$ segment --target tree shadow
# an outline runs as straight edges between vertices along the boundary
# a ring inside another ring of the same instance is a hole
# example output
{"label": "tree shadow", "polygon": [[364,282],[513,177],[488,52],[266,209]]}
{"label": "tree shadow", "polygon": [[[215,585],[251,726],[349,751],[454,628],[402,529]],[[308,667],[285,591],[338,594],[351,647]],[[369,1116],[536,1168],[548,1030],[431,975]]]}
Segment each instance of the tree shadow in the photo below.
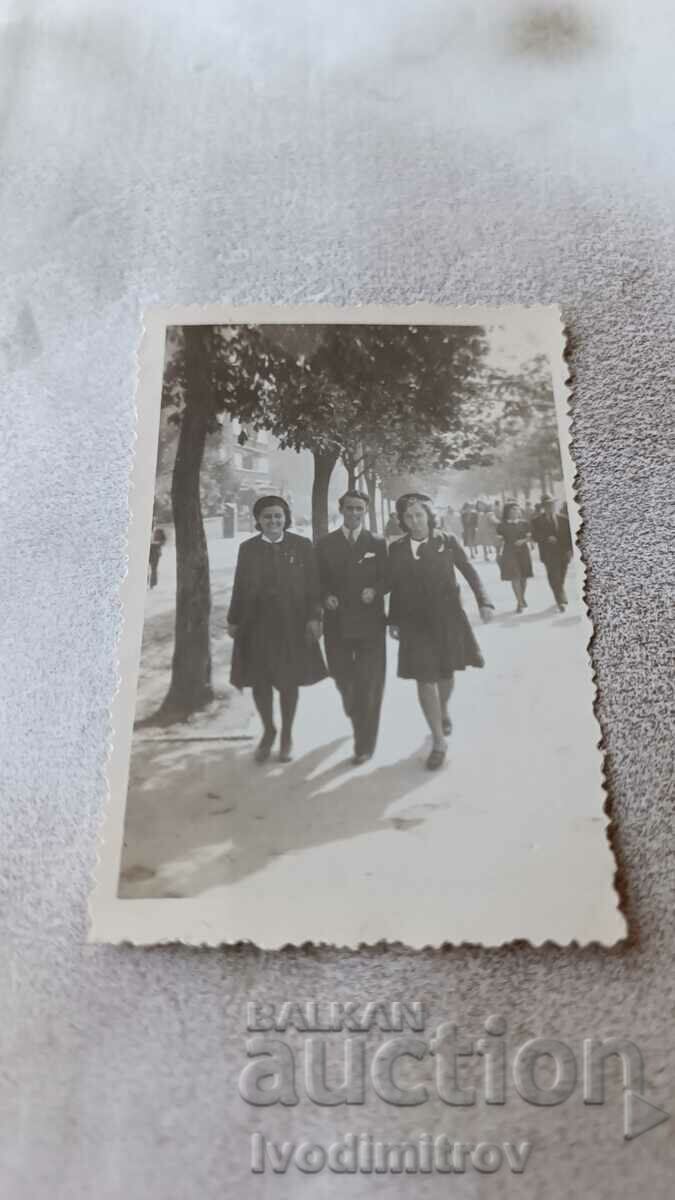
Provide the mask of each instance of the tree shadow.
{"label": "tree shadow", "polygon": [[227,886],[260,871],[274,859],[377,832],[409,833],[426,822],[427,816],[399,812],[388,818],[385,812],[398,801],[415,794],[436,778],[423,770],[423,747],[398,762],[367,768],[353,768],[349,760],[327,764],[346,739],[338,738],[305,754],[292,763],[282,765],[272,760],[262,767],[253,761],[250,749],[184,744],[167,748],[143,744],[133,755],[125,831],[125,844],[119,890],[122,898],[193,897],[211,888]]}

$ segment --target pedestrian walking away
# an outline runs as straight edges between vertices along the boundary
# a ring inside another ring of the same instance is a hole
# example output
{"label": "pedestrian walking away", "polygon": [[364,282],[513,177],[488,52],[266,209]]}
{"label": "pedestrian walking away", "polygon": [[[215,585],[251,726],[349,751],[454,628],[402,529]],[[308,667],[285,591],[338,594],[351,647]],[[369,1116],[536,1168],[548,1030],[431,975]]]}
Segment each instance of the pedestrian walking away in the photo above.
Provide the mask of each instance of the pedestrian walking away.
{"label": "pedestrian walking away", "polygon": [[491,550],[495,549],[495,555],[499,541],[496,529],[497,521],[488,504],[478,503],[478,518],[476,539],[483,552],[484,561],[489,561],[491,557]]}
{"label": "pedestrian walking away", "polygon": [[391,546],[389,565],[390,591],[389,624],[392,637],[399,642],[398,677],[416,680],[419,703],[432,735],[432,748],[426,762],[427,769],[434,770],[443,765],[447,751],[446,738],[453,730],[448,705],[454,682],[454,673],[469,666],[483,667],[484,660],[461,602],[456,570],[463,575],[475,595],[483,621],[489,621],[493,614],[493,607],[476,572],[456,538],[438,531],[429,497],[419,493],[407,493],[397,499],[396,506],[404,537]]}
{"label": "pedestrian walking away", "polygon": [[161,527],[157,526],[153,531],[149,551],[149,587],[152,589],[157,586],[158,580],[158,568],[162,550],[166,542],[166,535]]}
{"label": "pedestrian walking away", "polygon": [[310,540],[290,532],[291,515],[288,503],[280,496],[264,496],[254,504],[253,515],[259,534],[243,542],[239,548],[233,588],[227,619],[229,635],[234,638],[230,679],[239,690],[251,686],[255,704],[263,726],[263,734],[255,753],[256,762],[264,762],[269,758],[277,733],[274,721],[274,689],[279,693],[281,716],[280,761],[287,762],[292,759],[292,732],[300,687],[312,685],[326,677],[327,672],[319,644],[322,630],[318,569],[314,548]]}
{"label": "pedestrian walking away", "polygon": [[384,597],[387,590],[387,547],[385,539],[363,528],[369,498],[356,490],[349,490],[340,499],[339,504],[343,525],[320,539],[317,548],[321,597],[324,609],[324,637],[328,669],[340,693],[345,714],[352,723],[354,735],[354,764],[359,765],[372,757],[377,739],[385,678],[386,660]]}
{"label": "pedestrian walking away", "polygon": [[469,552],[470,557],[476,557],[478,553],[477,542],[478,512],[476,506],[465,502],[461,511],[460,516],[462,527],[462,538],[464,546]]}
{"label": "pedestrian walking away", "polygon": [[568,601],[565,590],[566,575],[572,555],[572,542],[566,503],[561,511],[556,515],[553,497],[545,493],[541,502],[542,511],[533,519],[532,526],[533,536],[538,545],[541,559],[545,567],[549,584],[559,611],[564,611]]}
{"label": "pedestrian walking away", "polygon": [[384,530],[385,537],[388,543],[393,540],[395,540],[402,536],[398,520],[394,512],[392,512],[388,518]]}
{"label": "pedestrian walking away", "polygon": [[532,559],[528,542],[529,528],[528,523],[524,520],[519,506],[514,502],[507,502],[503,509],[502,520],[497,526],[497,532],[502,539],[502,545],[499,556],[500,575],[503,580],[511,583],[517,602],[516,612],[520,613],[527,607],[526,594],[527,580],[533,577]]}

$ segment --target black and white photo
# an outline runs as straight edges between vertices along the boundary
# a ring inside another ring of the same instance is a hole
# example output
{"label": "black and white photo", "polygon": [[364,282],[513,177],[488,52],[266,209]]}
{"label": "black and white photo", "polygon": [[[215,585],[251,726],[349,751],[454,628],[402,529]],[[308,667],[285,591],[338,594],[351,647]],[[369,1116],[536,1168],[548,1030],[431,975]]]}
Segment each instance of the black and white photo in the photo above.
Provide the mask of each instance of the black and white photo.
{"label": "black and white photo", "polygon": [[569,440],[563,334],[558,309],[419,309],[169,310],[148,314],[140,364],[137,447],[119,696],[116,703],[109,820],[93,904],[93,936],[102,940],[356,944],[386,940],[418,945],[460,942],[616,940],[624,929],[613,886],[594,698]]}

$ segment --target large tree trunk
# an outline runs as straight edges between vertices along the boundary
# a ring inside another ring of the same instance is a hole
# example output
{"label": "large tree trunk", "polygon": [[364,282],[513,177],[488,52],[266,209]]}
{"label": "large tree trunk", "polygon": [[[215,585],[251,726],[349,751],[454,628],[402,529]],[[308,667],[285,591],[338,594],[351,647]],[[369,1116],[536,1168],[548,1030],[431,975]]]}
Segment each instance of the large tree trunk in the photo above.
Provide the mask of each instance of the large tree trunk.
{"label": "large tree trunk", "polygon": [[343,455],[343,464],[347,473],[347,486],[348,490],[355,490],[357,486],[356,461],[347,455]]}
{"label": "large tree trunk", "polygon": [[314,450],[313,454],[314,460],[314,473],[312,489],[312,515],[313,537],[315,542],[327,533],[329,528],[328,519],[328,497],[330,480],[339,455],[333,451],[322,451]]}
{"label": "large tree trunk", "polygon": [[547,484],[547,480],[545,464],[539,459],[539,471],[540,485],[542,494],[544,494],[548,491]]}
{"label": "large tree trunk", "polygon": [[375,472],[372,468],[366,470],[364,474],[369,500],[369,527],[371,532],[378,533],[378,522],[376,498],[377,482],[377,477]]}
{"label": "large tree trunk", "polygon": [[186,397],[172,479],[171,497],[174,517],[177,579],[174,652],[170,688],[157,716],[162,721],[183,720],[213,700],[211,676],[210,619],[211,602],[208,551],[200,500],[200,474],[206,438],[213,410],[210,374],[210,332],[200,327],[185,326],[185,363]]}

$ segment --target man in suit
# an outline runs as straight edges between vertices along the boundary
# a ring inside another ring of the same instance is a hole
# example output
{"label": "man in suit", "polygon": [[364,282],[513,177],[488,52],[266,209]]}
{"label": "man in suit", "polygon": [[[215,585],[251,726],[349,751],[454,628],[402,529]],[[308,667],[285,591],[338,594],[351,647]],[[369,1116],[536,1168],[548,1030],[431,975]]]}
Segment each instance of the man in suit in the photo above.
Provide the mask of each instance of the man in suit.
{"label": "man in suit", "polygon": [[567,599],[564,586],[566,574],[572,555],[572,543],[569,522],[566,511],[556,515],[553,498],[546,494],[542,498],[540,512],[532,519],[532,534],[539,547],[540,557],[545,566],[549,583],[559,610],[564,611],[567,604]]}
{"label": "man in suit", "polygon": [[388,589],[387,553],[386,540],[363,528],[368,505],[368,497],[355,490],[348,490],[341,498],[339,504],[343,525],[319,540],[317,550],[321,596],[324,609],[324,630],[327,665],[341,695],[345,713],[352,722],[354,733],[354,765],[360,765],[372,756],[376,743],[384,685],[386,661],[384,595]]}

